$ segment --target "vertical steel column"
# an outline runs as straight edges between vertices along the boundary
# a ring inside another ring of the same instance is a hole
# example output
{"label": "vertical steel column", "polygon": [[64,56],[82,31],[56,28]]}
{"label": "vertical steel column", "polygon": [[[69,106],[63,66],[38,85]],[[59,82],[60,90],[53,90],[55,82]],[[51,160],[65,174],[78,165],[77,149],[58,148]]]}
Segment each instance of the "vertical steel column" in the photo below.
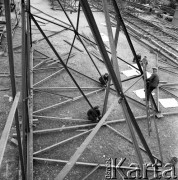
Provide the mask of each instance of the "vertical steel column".
{"label": "vertical steel column", "polygon": [[139,136],[142,143],[152,163],[154,163],[154,159],[150,150],[139,127],[131,110],[123,93],[119,83],[117,79],[117,77],[114,71],[113,70],[112,65],[110,61],[109,57],[106,50],[100,34],[98,29],[94,18],[92,14],[91,10],[87,1],[80,0],[81,5],[83,9],[85,16],[91,29],[97,43],[101,54],[104,60],[109,73],[112,79],[114,85],[118,94],[118,96],[121,96],[121,102],[125,116],[126,116],[127,119],[129,115],[128,123],[130,120],[136,131]]}
{"label": "vertical steel column", "polygon": [[[30,88],[30,70],[29,66],[30,62],[31,46],[31,22],[30,24],[31,20],[28,12],[27,15],[27,21],[26,36],[26,91],[25,98],[26,108],[27,118],[26,116],[27,122],[27,132],[29,132],[30,131],[29,126],[29,122],[28,105]],[[27,10],[25,11],[30,12],[30,0],[25,1],[27,2]]]}
{"label": "vertical steel column", "polygon": [[[111,52],[113,64],[113,68],[116,74],[116,75],[122,92],[122,84],[120,76],[120,72],[117,59],[116,50],[116,46],[115,46],[113,37],[111,25],[110,21],[109,14],[107,6],[108,6],[107,1],[108,0],[103,0],[103,4],[105,16],[107,27],[109,39]],[[136,154],[137,155],[140,166],[141,168],[143,164],[142,154],[141,156],[141,154],[135,134],[133,130],[133,125],[132,127],[131,120],[129,114],[127,114],[127,110],[125,104],[124,99],[120,101],[122,108],[130,131],[132,139]]]}
{"label": "vertical steel column", "polygon": [[[111,78],[109,75],[109,78],[106,90],[104,102],[102,115],[104,115],[106,111],[107,107],[107,105],[110,89]],[[106,4],[104,0],[103,0],[103,4],[104,8],[105,16],[107,27],[112,31],[111,26],[110,20],[109,17],[109,13],[107,9],[107,2]],[[117,26],[115,36],[115,43],[113,38],[114,37],[110,37],[111,41],[113,41],[113,44],[116,44],[115,45],[115,47],[114,47],[116,52],[118,51],[116,51],[118,40],[120,28],[120,24],[118,20],[117,22]],[[114,67],[117,66],[118,66],[118,62],[117,61],[117,56],[116,56],[114,61],[116,62],[114,64],[112,58],[111,61],[112,62]],[[119,75],[118,73],[119,77],[120,77],[120,72],[117,70],[120,68],[118,67],[117,68],[117,69],[115,67],[115,72],[116,72],[118,71]],[[112,36],[112,32],[109,32],[109,29],[108,31],[108,35],[111,36]],[[111,47],[111,45],[109,46]],[[112,45],[113,47],[114,45]]]}
{"label": "vertical steel column", "polygon": [[27,123],[26,102],[26,47],[26,22],[25,11],[26,5],[24,0],[21,0],[21,14],[22,32],[22,57],[21,55],[22,61],[22,85],[21,89],[22,99],[22,122],[23,140],[23,155],[25,167],[25,172],[26,174],[27,157],[27,138],[26,140]]}
{"label": "vertical steel column", "polygon": [[[9,0],[5,0],[4,3],[5,7],[6,25],[7,34],[8,52],[9,60],[10,78],[11,80],[12,94],[14,100],[16,93],[16,87],[14,71],[14,64],[13,47],[12,37],[11,24],[11,16],[10,12],[11,12],[10,8],[10,4]],[[19,155],[21,165],[22,179],[24,180],[25,178],[24,163],[23,159],[23,155],[21,141],[21,137],[19,123],[18,115],[18,111],[16,109],[15,117],[15,121],[17,136],[18,143]]]}

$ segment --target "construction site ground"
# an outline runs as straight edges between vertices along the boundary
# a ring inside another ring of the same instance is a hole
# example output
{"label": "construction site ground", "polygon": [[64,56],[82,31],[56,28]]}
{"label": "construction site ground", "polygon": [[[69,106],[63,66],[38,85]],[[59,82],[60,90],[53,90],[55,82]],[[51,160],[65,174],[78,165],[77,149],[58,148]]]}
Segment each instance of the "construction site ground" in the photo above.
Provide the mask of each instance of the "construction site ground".
{"label": "construction site ground", "polygon": [[[84,152],[78,161],[84,162],[99,163],[105,164],[106,159],[111,158],[126,158],[125,166],[131,163],[138,163],[134,149],[132,145],[105,126],[101,128]],[[178,135],[177,131],[178,127],[177,115],[170,115],[157,120],[164,163],[168,162],[173,156],[178,157]],[[87,119],[87,111],[90,108],[84,99],[80,100],[36,114],[39,115],[61,117],[65,118],[70,117],[74,119]],[[17,179],[18,173],[18,150],[16,145],[10,141],[15,130],[15,126],[13,125],[7,146],[5,155],[3,161],[3,165],[0,172],[0,180],[13,180]],[[78,40],[73,44],[84,52],[73,49],[75,56],[70,59],[68,66],[80,71],[84,74],[98,80],[99,76],[89,57]],[[34,152],[53,144],[62,141],[83,131],[75,130],[64,131],[42,135],[38,134],[34,136]],[[43,154],[43,158],[59,159],[68,161],[87,136],[87,134],[83,136],[59,147]],[[55,178],[65,164],[50,163],[38,161],[34,161],[34,180],[51,180]],[[49,38],[59,54],[69,52],[70,46],[62,40],[66,40],[72,43],[74,35],[71,31],[65,31]],[[34,111],[65,100],[59,96],[34,91]],[[91,122],[74,121],[66,120],[53,120],[38,118],[39,124],[33,129],[36,130],[63,127],[71,125],[90,124]],[[152,120],[152,129],[151,136],[148,135],[147,124],[146,119],[137,121],[139,126],[152,152],[155,156],[160,157],[159,152],[154,125]],[[0,91],[0,136],[3,131],[10,108],[12,103],[6,95],[11,96],[11,90]],[[53,52],[47,44],[45,40],[37,41],[42,37],[36,26],[32,22],[32,31],[33,49],[39,51],[52,58],[56,58]],[[66,72],[62,72],[36,87],[55,87],[75,86]],[[69,23],[64,13],[58,10],[55,11],[51,9],[50,1],[46,0],[31,0],[31,4],[42,11],[62,20]],[[119,37],[117,51],[118,56],[128,62],[132,64],[133,55],[123,32],[121,30]],[[21,48],[15,48],[21,45],[21,23],[15,32],[14,37],[14,56],[15,72],[17,75],[21,74]],[[156,55],[132,39],[132,42],[136,51],[141,53],[142,57],[147,56],[148,60],[148,71],[152,73],[152,67],[156,65]],[[89,167],[75,166],[69,174],[66,179],[77,180],[82,178],[93,169]],[[101,87],[100,85],[76,73],[72,73],[81,87]],[[90,96],[89,99],[94,106],[98,105],[102,111],[103,106],[105,90]],[[94,16],[101,33],[107,34],[107,29],[105,25],[105,19],[102,12],[93,12]],[[81,12],[79,26],[79,32],[88,35],[91,33],[89,26],[82,10]],[[144,86],[142,78],[137,84],[127,91],[127,95],[145,104],[145,102],[132,92],[145,87]],[[146,115],[146,109],[130,101],[129,104],[135,117]],[[176,83],[178,79],[175,75],[160,71],[159,72],[160,81],[165,81],[168,83]],[[107,120],[123,119],[124,117],[121,106],[118,104],[111,113]],[[110,125],[115,129],[126,136],[131,139],[129,131],[126,122]],[[47,70],[34,73],[34,84],[44,78],[55,72],[52,68]],[[42,28],[48,36],[53,33],[46,30],[58,31],[63,29],[44,21],[45,23],[40,23]],[[9,73],[8,60],[8,56],[0,56],[0,73]],[[105,169],[101,169],[92,174],[88,179],[95,180],[105,179]],[[9,77],[0,77],[0,88],[11,88]],[[102,74],[107,72],[104,64],[95,58],[94,60]],[[63,95],[74,97],[81,95],[79,91],[62,92]],[[67,12],[74,25],[76,25],[77,16],[76,12],[71,13],[68,10]],[[120,72],[126,70],[130,69],[127,64],[119,60],[119,64]],[[165,108],[160,104],[161,112],[177,112],[178,108]],[[116,93],[111,91],[108,103],[108,108],[116,98]],[[135,79],[122,84],[124,91],[137,80]],[[17,91],[21,91],[21,78],[16,76],[16,83]],[[34,51],[34,66],[40,62],[36,59],[43,56]],[[43,63],[39,68],[57,67],[62,67],[56,63],[50,67],[49,64]],[[43,15],[38,11],[32,8],[32,13],[47,18],[47,16]],[[160,91],[160,98],[172,97]],[[144,162],[148,162],[149,160],[146,154],[142,152]],[[121,79],[126,79],[125,75],[121,73]],[[177,91],[173,91],[174,95],[178,95]],[[91,51],[92,47],[88,46],[88,50]],[[84,128],[81,130],[87,130],[92,128]],[[109,42],[104,43],[109,47]],[[176,165],[176,170],[178,173],[178,168]],[[22,106],[20,102],[19,108]],[[115,27],[112,31],[115,32]],[[58,93],[57,90],[53,93]],[[165,64],[158,64],[164,66]],[[19,115],[21,118],[21,111]]]}

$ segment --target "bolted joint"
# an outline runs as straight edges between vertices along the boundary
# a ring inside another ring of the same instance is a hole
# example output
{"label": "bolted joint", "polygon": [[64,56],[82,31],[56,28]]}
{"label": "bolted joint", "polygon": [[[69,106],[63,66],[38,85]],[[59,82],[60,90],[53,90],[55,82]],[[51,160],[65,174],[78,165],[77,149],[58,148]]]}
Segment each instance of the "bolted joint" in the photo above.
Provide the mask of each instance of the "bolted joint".
{"label": "bolted joint", "polygon": [[74,32],[78,37],[79,35],[79,34],[77,30],[74,30]]}

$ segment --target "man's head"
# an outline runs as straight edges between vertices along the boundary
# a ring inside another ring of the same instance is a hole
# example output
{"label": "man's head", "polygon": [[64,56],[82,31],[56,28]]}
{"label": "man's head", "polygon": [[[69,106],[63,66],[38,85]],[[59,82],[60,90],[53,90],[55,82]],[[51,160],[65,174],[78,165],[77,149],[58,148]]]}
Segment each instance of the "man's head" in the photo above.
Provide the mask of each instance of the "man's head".
{"label": "man's head", "polygon": [[92,108],[96,109],[95,110],[99,109],[99,106],[96,106]]}
{"label": "man's head", "polygon": [[153,73],[157,73],[157,67],[153,67],[152,70],[153,68]]}

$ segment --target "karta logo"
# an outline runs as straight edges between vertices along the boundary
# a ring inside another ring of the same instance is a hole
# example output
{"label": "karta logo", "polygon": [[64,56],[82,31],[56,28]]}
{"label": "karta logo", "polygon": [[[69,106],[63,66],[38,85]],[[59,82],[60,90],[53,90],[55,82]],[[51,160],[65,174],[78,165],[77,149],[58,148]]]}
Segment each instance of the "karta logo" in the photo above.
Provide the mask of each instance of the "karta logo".
{"label": "karta logo", "polygon": [[[156,159],[154,164],[148,163],[149,164],[144,163],[141,168],[137,163],[132,163],[128,166],[124,166],[123,164],[126,159],[127,158],[122,159],[122,157],[118,162],[117,158],[114,159],[110,158],[108,159],[106,159],[106,171],[105,178],[108,179],[117,179],[117,171],[122,178],[123,179],[129,179],[127,180],[134,179],[149,179],[150,177],[154,179],[177,179],[177,177],[175,173],[175,168],[173,164],[169,163],[166,163],[163,167],[162,163],[158,162]],[[149,173],[149,178],[148,175],[148,171]]]}

